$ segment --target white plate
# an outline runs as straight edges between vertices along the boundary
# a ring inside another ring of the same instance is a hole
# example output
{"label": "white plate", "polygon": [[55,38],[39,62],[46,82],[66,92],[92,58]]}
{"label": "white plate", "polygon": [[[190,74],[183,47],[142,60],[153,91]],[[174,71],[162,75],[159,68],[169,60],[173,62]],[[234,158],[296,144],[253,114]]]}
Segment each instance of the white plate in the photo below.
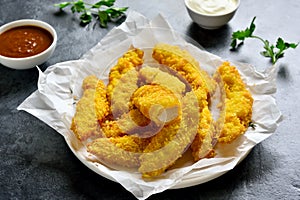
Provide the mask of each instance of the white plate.
{"label": "white plate", "polygon": [[[85,152],[77,148],[73,133],[70,130],[71,121],[75,111],[74,100],[74,95],[81,96],[81,82],[87,75],[94,74],[103,79],[108,78],[102,76],[104,68],[112,62],[112,59],[125,52],[132,43],[137,47],[150,46],[155,42],[152,37],[157,31],[156,27],[165,27],[171,29],[168,25],[167,21],[160,15],[148,24],[148,20],[137,13],[127,16],[129,22],[124,24],[120,27],[109,34],[98,44],[88,52],[79,60],[64,62],[48,67],[45,72],[39,71],[38,91],[35,92],[22,103],[17,109],[24,110],[40,119],[54,129],[59,133],[64,136],[65,140],[76,157],[89,168],[98,174],[108,179],[119,183],[136,197],[140,199],[145,199],[153,194],[161,192],[167,189],[174,189],[187,187],[207,182],[220,176],[235,167],[251,150],[256,145],[274,133],[281,119],[281,114],[277,107],[275,99],[272,95],[276,93],[276,70],[273,68],[264,74],[256,72],[254,67],[247,64],[235,63],[252,93],[255,101],[254,102],[253,119],[257,126],[256,130],[250,130],[242,137],[222,152],[218,152],[217,157],[210,159],[204,160],[183,168],[171,170],[165,173],[165,179],[158,179],[152,182],[147,182],[141,179],[140,174],[132,174],[128,172],[113,170],[89,160]],[[186,47],[200,63],[202,67],[219,65],[223,60],[217,56],[204,51],[192,45],[187,44]],[[123,40],[122,36],[127,36],[126,31],[145,25],[150,27],[138,38],[129,37],[129,41]],[[185,43],[176,37],[172,39],[173,34],[160,35],[157,37],[170,44],[172,40],[179,43]],[[189,171],[180,179],[173,181],[175,170],[184,170],[190,167],[194,168]],[[213,161],[223,161],[227,159],[227,162],[216,162],[212,164]],[[151,44],[143,45],[150,42]]]}

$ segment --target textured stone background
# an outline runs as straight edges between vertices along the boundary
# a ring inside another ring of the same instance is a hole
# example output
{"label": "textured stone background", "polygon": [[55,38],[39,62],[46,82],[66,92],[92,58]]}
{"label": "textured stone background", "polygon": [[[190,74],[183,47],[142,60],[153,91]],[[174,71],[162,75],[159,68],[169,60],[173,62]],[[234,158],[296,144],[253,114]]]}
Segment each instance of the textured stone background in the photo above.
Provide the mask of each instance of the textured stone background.
{"label": "textured stone background", "polygon": [[[16,110],[17,106],[37,88],[36,84],[39,72],[35,69],[20,71],[9,69],[0,65],[0,199],[134,199],[134,197],[119,185],[96,174],[83,165],[71,152],[63,139],[57,132],[26,112],[20,112]],[[284,58],[279,61],[277,78],[278,90],[276,96],[279,107],[283,114],[284,119],[274,135],[255,147],[244,161],[231,171],[224,175],[207,183],[183,189],[169,190],[148,199],[273,199],[300,199],[300,135],[299,126],[300,108],[299,104],[300,94],[299,88],[300,84],[300,49],[287,51]],[[168,20],[175,30],[191,37],[207,50],[224,58],[252,63],[261,71],[270,65],[269,60],[259,55],[259,51],[263,50],[261,43],[254,40],[246,41],[245,45],[237,52],[229,51],[231,33],[238,29],[243,29],[249,24],[253,17],[257,16],[256,22],[257,28],[255,33],[270,40],[273,44],[279,35],[290,42],[298,42],[300,30],[300,2],[293,0],[266,0],[262,1],[242,0],[240,7],[232,21],[227,25],[218,30],[210,31],[202,29],[192,22],[186,11],[182,0],[128,0],[118,2],[144,14],[151,19],[159,13],[163,14]],[[22,18],[30,18],[43,20],[53,25],[58,33],[58,44],[53,56],[41,66],[42,70],[55,63],[79,58],[83,54],[97,43],[115,24],[109,24],[108,29],[101,29],[96,22],[84,27],[80,26],[78,18],[69,12],[61,13],[52,5],[58,0],[33,0],[29,1],[19,0],[0,0],[0,25]]]}

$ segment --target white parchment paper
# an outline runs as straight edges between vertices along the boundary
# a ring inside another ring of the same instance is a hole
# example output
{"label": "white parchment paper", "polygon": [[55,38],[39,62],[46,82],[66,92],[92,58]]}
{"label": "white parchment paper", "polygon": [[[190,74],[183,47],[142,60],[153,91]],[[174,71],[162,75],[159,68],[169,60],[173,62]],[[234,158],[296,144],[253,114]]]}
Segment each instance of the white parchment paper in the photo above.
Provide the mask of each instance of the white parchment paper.
{"label": "white parchment paper", "polygon": [[94,47],[84,55],[81,59],[58,63],[49,67],[43,73],[39,69],[38,89],[25,100],[17,109],[26,111],[44,122],[54,129],[64,137],[69,147],[77,158],[93,171],[111,180],[119,183],[130,192],[138,199],[145,199],[153,194],[158,193],[171,188],[181,188],[203,183],[215,178],[225,173],[235,167],[251,150],[256,145],[274,133],[281,119],[281,114],[277,107],[274,95],[276,91],[276,67],[273,66],[263,73],[257,72],[254,67],[248,64],[236,63],[230,62],[237,67],[252,94],[254,99],[253,116],[253,122],[258,126],[254,129],[250,129],[242,136],[229,145],[217,144],[217,157],[210,159],[203,159],[196,163],[188,160],[179,167],[175,167],[167,172],[161,177],[152,181],[146,181],[142,179],[140,174],[126,171],[115,170],[91,161],[88,154],[81,144],[78,143],[70,129],[71,120],[75,112],[76,106],[76,101],[81,97],[82,93],[81,85],[84,78],[89,75],[94,74],[100,78],[107,82],[107,76],[109,71],[109,67],[132,45],[141,48],[151,48],[158,42],[162,42],[182,46],[192,54],[199,62],[202,68],[212,74],[214,71],[224,60],[217,56],[200,49],[194,45],[185,41],[183,36],[173,31],[171,27],[163,16],[159,15],[153,19],[149,20],[139,13],[132,11],[128,14],[126,21],[119,26],[114,28]]}

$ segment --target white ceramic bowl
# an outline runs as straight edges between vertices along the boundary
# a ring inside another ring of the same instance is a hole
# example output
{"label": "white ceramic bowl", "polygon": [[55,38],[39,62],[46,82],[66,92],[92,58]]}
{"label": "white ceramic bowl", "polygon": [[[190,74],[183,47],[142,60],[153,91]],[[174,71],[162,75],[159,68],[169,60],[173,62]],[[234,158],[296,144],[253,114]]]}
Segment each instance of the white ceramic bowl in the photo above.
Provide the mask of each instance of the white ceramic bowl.
{"label": "white ceramic bowl", "polygon": [[32,56],[27,57],[17,58],[8,57],[0,55],[0,63],[5,66],[10,68],[17,69],[28,69],[34,67],[43,63],[52,55],[55,49],[57,41],[57,34],[55,30],[52,26],[45,22],[39,20],[29,19],[21,19],[23,20],[19,20],[8,23],[0,27],[0,34],[10,29],[21,26],[36,26],[42,28],[46,30],[53,36],[53,40],[52,43],[47,49],[40,53]]}
{"label": "white ceramic bowl", "polygon": [[185,0],[185,5],[189,15],[193,21],[199,25],[201,27],[207,29],[216,29],[221,27],[229,22],[233,17],[240,4],[240,0],[236,0],[236,3],[234,7],[226,12],[220,14],[216,13],[212,14],[208,13],[204,13],[199,10],[196,9],[191,6],[191,1],[197,1],[195,0]]}

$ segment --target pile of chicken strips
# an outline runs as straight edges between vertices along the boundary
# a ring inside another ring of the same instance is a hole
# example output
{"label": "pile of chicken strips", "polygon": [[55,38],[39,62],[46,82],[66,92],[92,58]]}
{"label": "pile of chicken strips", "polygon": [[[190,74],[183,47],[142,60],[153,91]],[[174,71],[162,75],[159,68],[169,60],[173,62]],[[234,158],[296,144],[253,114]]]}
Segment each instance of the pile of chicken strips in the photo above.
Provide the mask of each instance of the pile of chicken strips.
{"label": "pile of chicken strips", "polygon": [[[194,162],[204,158],[211,158],[216,156],[215,148],[217,143],[230,143],[246,132],[251,122],[253,99],[236,67],[227,62],[222,63],[216,70],[214,74],[210,75],[201,68],[201,64],[194,59],[189,52],[173,45],[160,43],[152,48],[152,59],[156,62],[152,65],[144,63],[145,51],[131,46],[110,70],[108,83],[106,84],[94,75],[87,76],[82,83],[83,95],[76,105],[76,112],[72,120],[71,130],[84,145],[89,153],[97,158],[97,162],[113,168],[118,167],[137,169],[143,178],[149,178],[158,177],[175,164],[178,159],[190,148]],[[219,111],[219,117],[215,119],[211,110],[211,103],[217,91],[219,102],[216,107]]]}

